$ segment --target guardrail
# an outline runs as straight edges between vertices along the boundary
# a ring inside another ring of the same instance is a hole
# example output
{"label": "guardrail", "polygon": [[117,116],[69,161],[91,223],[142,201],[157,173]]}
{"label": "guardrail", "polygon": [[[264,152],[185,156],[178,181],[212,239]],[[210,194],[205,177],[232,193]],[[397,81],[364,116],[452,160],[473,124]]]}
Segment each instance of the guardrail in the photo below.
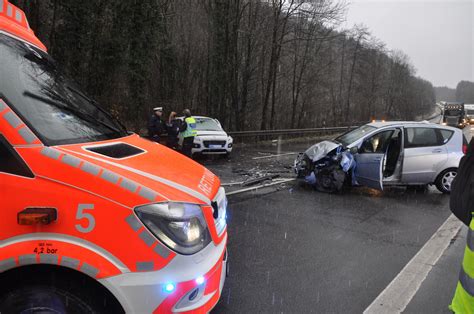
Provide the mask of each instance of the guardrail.
{"label": "guardrail", "polygon": [[317,128],[295,129],[266,130],[254,131],[240,131],[228,132],[228,134],[235,138],[244,137],[269,136],[295,135],[310,134],[322,133],[322,134],[343,132],[359,127],[357,126],[345,126],[343,127],[333,127]]}

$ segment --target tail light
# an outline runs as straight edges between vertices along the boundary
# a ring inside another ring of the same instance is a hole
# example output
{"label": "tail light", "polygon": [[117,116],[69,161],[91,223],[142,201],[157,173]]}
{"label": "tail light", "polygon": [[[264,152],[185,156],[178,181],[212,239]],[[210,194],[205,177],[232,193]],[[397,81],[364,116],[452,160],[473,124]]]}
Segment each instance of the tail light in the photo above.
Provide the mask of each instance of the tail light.
{"label": "tail light", "polygon": [[463,144],[463,153],[466,154],[467,154],[468,149],[468,145],[467,144]]}

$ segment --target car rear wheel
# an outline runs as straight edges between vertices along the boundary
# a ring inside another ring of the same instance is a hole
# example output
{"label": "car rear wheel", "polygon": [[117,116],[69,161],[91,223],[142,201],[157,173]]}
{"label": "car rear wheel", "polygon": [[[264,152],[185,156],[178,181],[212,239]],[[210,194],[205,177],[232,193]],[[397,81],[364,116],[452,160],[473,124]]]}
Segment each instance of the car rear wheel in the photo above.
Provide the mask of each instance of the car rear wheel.
{"label": "car rear wheel", "polygon": [[442,172],[438,177],[435,183],[438,190],[443,193],[448,195],[451,191],[451,189],[452,183],[457,174],[457,169],[453,168],[449,169],[447,169]]}

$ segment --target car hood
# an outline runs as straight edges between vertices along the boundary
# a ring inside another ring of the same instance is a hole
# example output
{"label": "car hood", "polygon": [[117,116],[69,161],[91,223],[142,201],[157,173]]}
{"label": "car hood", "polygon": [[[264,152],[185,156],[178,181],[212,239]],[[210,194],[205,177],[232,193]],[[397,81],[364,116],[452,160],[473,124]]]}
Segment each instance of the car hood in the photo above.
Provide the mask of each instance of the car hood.
{"label": "car hood", "polygon": [[[220,180],[208,170],[199,164],[179,153],[159,144],[142,138],[137,135],[133,135],[114,140],[92,143],[39,148],[40,153],[29,157],[25,154],[25,158],[42,158],[40,162],[36,162],[37,167],[34,172],[44,178],[63,183],[131,207],[146,203],[167,201],[188,202],[203,204],[210,204],[220,187]],[[134,154],[120,158],[115,158],[89,150],[92,148],[100,148],[119,144],[123,144],[136,150]]]}
{"label": "car hood", "polygon": [[305,153],[313,162],[315,162],[323,158],[328,154],[335,149],[341,145],[331,141],[323,141],[316,144],[315,144],[306,150]]}
{"label": "car hood", "polygon": [[227,133],[224,131],[204,131],[198,130],[197,132],[197,136],[202,137],[214,137],[212,136],[221,137],[227,137]]}

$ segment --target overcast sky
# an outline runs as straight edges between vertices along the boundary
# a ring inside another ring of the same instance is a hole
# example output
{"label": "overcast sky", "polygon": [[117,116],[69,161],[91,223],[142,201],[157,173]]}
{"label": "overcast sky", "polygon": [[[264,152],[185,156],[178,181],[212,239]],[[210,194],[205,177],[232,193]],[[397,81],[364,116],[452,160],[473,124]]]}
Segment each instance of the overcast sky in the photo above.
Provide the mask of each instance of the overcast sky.
{"label": "overcast sky", "polygon": [[368,27],[373,35],[386,43],[388,49],[398,49],[404,51],[410,58],[417,71],[417,75],[432,82],[434,86],[448,86],[454,88],[460,80],[467,80],[474,81],[474,0],[349,0],[348,14],[345,26],[349,28],[356,24],[363,24]]}

